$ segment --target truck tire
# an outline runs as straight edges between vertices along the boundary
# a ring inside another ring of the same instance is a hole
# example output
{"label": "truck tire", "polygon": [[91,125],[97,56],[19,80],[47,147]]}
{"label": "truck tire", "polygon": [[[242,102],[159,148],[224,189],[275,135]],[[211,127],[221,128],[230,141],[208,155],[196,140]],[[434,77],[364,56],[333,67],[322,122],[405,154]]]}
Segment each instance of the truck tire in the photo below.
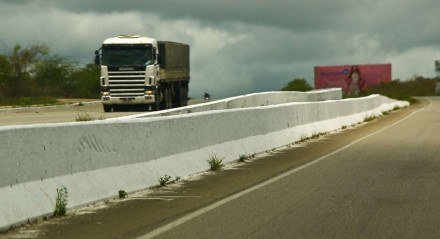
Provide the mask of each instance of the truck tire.
{"label": "truck tire", "polygon": [[166,89],[165,94],[165,101],[166,109],[168,109],[172,108],[172,91],[170,86],[169,85]]}
{"label": "truck tire", "polygon": [[188,84],[186,83],[187,84],[182,84],[181,88],[180,89],[180,106],[187,106],[188,104]]}
{"label": "truck tire", "polygon": [[112,110],[112,105],[104,105],[103,103],[103,108],[104,112],[111,112]]}
{"label": "truck tire", "polygon": [[162,100],[160,103],[160,108],[161,110],[166,109],[170,109],[172,106],[172,95],[171,88],[169,84],[163,84],[161,89],[161,93],[163,97],[162,96]]}
{"label": "truck tire", "polygon": [[181,83],[179,82],[175,82],[173,86],[174,94],[173,98],[172,99],[172,106],[173,108],[177,107],[181,107]]}
{"label": "truck tire", "polygon": [[156,101],[158,102],[156,102],[152,104],[151,105],[151,111],[156,111],[160,110],[160,102]]}

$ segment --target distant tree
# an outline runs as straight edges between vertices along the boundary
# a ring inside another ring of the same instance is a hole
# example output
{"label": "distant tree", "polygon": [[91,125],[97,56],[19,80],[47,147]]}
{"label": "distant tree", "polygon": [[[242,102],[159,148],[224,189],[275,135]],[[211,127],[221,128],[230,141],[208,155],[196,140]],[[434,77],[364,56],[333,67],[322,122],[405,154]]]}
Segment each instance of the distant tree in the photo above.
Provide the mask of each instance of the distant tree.
{"label": "distant tree", "polygon": [[27,98],[29,102],[46,98],[54,100],[58,97],[99,98],[100,87],[99,78],[100,72],[100,68],[93,64],[88,64],[84,66],[80,66],[76,63],[65,58],[55,55],[49,55],[49,48],[45,45],[34,45],[23,49],[20,45],[16,45],[9,55],[0,55],[0,104],[7,104],[13,102],[19,102],[23,98]]}
{"label": "distant tree", "polygon": [[12,68],[11,76],[8,78],[6,83],[10,89],[8,93],[12,97],[17,97],[23,95],[27,93],[28,88],[26,84],[30,78],[29,71],[32,66],[44,56],[49,53],[49,48],[45,45],[34,45],[28,48],[23,48],[17,44],[13,49],[12,53],[8,58],[10,64]]}
{"label": "distant tree", "polygon": [[58,96],[69,95],[72,91],[73,83],[70,76],[74,71],[76,66],[77,65],[73,63],[62,57],[54,55],[39,61],[35,63],[31,71],[33,77],[32,78],[34,84],[39,89],[35,93],[39,95],[50,96]]}
{"label": "distant tree", "polygon": [[7,56],[1,55],[0,56],[0,97],[5,97],[8,93],[8,88],[9,88],[8,84],[11,80],[10,81],[12,74],[12,66]]}
{"label": "distant tree", "polygon": [[100,93],[100,84],[99,80],[100,72],[100,67],[92,63],[91,63],[77,69],[72,73],[70,77],[73,84],[72,88],[75,94],[74,97],[93,98],[98,98]]}
{"label": "distant tree", "polygon": [[304,78],[297,78],[287,83],[289,84],[281,89],[283,91],[303,91],[301,92],[309,91],[313,89]]}

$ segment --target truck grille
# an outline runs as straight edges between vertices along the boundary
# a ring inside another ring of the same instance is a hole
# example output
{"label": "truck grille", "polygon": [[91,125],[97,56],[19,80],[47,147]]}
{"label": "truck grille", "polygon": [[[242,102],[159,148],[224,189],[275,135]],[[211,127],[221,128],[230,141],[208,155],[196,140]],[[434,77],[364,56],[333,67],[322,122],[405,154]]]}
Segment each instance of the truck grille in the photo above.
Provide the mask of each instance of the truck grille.
{"label": "truck grille", "polygon": [[145,88],[145,71],[109,71],[108,73],[109,83],[110,95],[114,97],[126,97],[143,96]]}

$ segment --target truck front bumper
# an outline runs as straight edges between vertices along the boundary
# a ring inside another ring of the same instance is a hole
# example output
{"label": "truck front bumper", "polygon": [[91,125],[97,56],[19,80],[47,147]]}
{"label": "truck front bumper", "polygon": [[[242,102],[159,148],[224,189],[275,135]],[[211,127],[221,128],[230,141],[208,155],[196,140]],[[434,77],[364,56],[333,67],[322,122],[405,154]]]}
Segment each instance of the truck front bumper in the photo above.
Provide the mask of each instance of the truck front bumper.
{"label": "truck front bumper", "polygon": [[152,104],[156,102],[156,98],[155,95],[149,95],[130,97],[112,97],[111,95],[101,96],[102,102],[105,105],[129,105],[142,104],[147,105]]}

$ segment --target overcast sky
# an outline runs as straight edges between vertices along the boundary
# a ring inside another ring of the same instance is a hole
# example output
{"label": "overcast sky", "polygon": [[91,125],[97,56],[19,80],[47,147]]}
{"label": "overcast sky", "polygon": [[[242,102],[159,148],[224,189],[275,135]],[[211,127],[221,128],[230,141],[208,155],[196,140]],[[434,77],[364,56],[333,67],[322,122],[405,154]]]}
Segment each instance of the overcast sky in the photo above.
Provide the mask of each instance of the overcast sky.
{"label": "overcast sky", "polygon": [[[278,90],[293,78],[304,77],[313,85],[313,67],[317,65],[330,65],[376,63],[392,63],[394,78],[407,79],[415,75],[434,76],[434,60],[440,59],[440,5],[438,0],[367,0],[289,0],[253,0],[124,0],[38,0],[33,1],[19,0],[0,0],[0,38],[10,47],[18,43],[24,46],[45,42],[51,48],[51,52],[81,63],[91,62],[94,50],[99,48],[104,39],[121,34],[138,34],[162,40],[178,41],[191,44],[191,72],[190,95],[199,99],[204,91],[208,91],[216,98],[261,91]],[[0,41],[0,52],[4,53],[5,48]]]}

